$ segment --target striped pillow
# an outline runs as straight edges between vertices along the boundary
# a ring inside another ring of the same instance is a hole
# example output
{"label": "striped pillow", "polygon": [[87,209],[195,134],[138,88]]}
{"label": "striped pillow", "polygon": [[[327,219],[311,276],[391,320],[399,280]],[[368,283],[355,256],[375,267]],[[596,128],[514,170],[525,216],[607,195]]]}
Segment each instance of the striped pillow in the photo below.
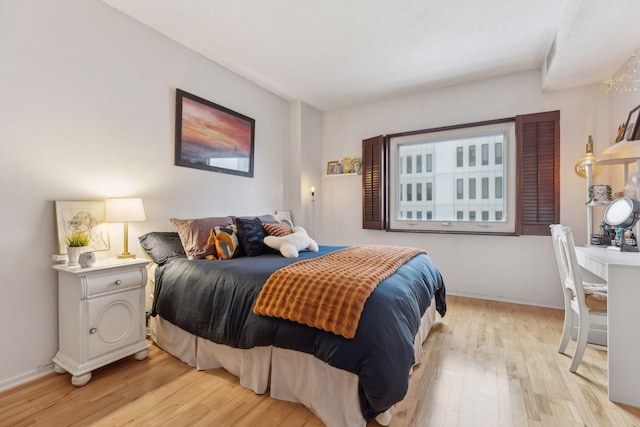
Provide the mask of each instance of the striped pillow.
{"label": "striped pillow", "polygon": [[283,223],[275,223],[273,224],[262,224],[263,228],[264,228],[268,235],[279,237],[282,237],[293,233],[293,231],[287,224]]}

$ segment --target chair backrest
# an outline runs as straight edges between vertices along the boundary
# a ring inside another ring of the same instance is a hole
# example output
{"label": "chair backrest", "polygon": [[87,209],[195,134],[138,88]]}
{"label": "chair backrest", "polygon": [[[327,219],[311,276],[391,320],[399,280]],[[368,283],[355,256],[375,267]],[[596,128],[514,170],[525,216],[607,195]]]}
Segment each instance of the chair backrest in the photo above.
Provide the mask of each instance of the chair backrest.
{"label": "chair backrest", "polygon": [[[560,277],[565,293],[565,299],[568,297],[575,297],[581,309],[586,309],[584,289],[579,267],[576,255],[574,242],[570,228],[558,224],[554,224],[550,226]],[[570,292],[569,296],[566,291]]]}

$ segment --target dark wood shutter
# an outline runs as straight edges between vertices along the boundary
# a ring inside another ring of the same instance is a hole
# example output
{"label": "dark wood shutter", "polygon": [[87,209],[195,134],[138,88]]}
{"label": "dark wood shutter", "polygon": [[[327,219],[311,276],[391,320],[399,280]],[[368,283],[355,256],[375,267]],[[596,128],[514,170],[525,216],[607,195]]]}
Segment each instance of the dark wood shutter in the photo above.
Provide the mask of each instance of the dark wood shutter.
{"label": "dark wood shutter", "polygon": [[549,224],[559,223],[560,213],[559,201],[560,185],[559,173],[560,155],[560,111],[555,111],[542,113],[516,116],[518,185],[517,190],[517,216],[516,233],[524,235],[549,235]]}
{"label": "dark wood shutter", "polygon": [[382,230],[386,228],[385,213],[386,200],[385,195],[385,157],[384,136],[377,136],[362,141],[362,196],[363,200],[362,205],[363,229],[369,229]]}

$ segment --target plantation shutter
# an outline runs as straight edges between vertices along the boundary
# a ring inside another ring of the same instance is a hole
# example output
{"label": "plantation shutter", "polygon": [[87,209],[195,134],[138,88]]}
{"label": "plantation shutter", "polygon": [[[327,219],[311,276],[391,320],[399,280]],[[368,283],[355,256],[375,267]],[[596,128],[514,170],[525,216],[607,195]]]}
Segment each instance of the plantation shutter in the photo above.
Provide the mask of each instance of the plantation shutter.
{"label": "plantation shutter", "polygon": [[362,141],[362,219],[363,229],[369,229],[382,230],[386,228],[385,213],[385,181],[384,177],[385,171],[385,160],[384,136],[377,136]]}
{"label": "plantation shutter", "polygon": [[560,131],[559,127],[560,117],[560,111],[552,111],[543,113],[516,116],[516,122],[518,170],[517,206],[518,212],[516,230],[517,234],[526,235],[549,235],[549,225],[559,223],[560,214],[559,203],[559,195]]}

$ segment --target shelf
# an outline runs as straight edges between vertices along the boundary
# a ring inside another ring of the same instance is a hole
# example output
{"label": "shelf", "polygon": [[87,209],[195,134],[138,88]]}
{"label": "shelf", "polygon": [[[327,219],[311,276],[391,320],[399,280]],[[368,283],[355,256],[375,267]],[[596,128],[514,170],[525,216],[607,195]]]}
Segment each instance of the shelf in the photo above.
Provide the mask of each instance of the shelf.
{"label": "shelf", "polygon": [[607,164],[622,164],[629,163],[640,160],[640,140],[630,141],[624,140],[613,145],[602,151],[601,155],[605,158],[594,163],[597,164],[604,165]]}
{"label": "shelf", "polygon": [[358,174],[354,172],[355,173],[347,173],[335,174],[325,175],[325,177],[332,177],[345,176],[349,176],[360,175]]}

